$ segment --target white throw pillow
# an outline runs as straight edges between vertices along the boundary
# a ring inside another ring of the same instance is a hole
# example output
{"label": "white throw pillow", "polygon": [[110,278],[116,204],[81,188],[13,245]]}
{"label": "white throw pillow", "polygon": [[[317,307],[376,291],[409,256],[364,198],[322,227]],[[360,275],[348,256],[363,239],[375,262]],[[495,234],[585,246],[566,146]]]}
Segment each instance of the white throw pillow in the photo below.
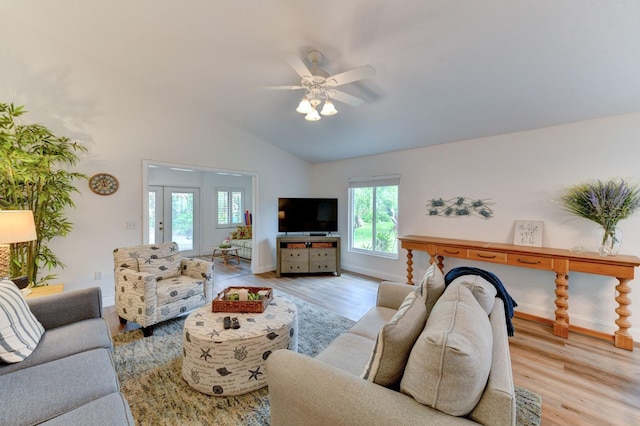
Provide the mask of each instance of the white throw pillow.
{"label": "white throw pillow", "polygon": [[410,291],[394,316],[379,332],[370,358],[361,376],[365,380],[387,387],[397,387],[402,377],[411,349],[424,327],[426,320],[426,309],[422,298],[415,293]]}
{"label": "white throw pillow", "polygon": [[444,275],[434,261],[427,269],[423,278],[416,288],[416,293],[423,298],[425,303],[427,316],[429,316],[435,304],[445,290],[446,286],[445,285]]}
{"label": "white throw pillow", "polygon": [[445,292],[435,305],[423,331],[413,346],[400,385],[401,392],[412,396],[416,401],[434,408],[453,416],[465,416],[476,406],[482,395],[488,380],[492,359],[493,336],[488,316],[467,287],[458,285]]}
{"label": "white throw pillow", "polygon": [[31,312],[24,298],[19,289],[15,286],[13,282],[3,279],[0,283],[0,360],[9,363],[16,363],[21,361],[28,357],[34,351],[44,332],[44,328]]}
{"label": "white throw pillow", "polygon": [[157,281],[178,276],[180,275],[181,255],[174,255],[163,258],[139,258],[137,259],[139,271],[149,273],[154,275]]}

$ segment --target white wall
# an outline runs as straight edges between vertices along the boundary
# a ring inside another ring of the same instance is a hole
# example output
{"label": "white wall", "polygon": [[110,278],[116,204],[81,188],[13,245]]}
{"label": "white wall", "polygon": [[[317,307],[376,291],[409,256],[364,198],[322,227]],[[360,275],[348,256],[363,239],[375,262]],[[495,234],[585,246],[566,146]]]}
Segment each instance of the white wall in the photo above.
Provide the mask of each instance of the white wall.
{"label": "white wall", "polygon": [[[393,153],[317,165],[313,166],[313,181],[319,183],[314,194],[340,197],[340,231],[344,241],[342,268],[386,279],[406,280],[406,251],[402,249],[398,260],[369,257],[347,251],[347,181],[348,177],[401,174],[399,193],[399,235],[416,234],[505,243],[513,243],[514,220],[540,220],[544,222],[543,246],[569,249],[576,246],[584,246],[591,250],[596,250],[592,232],[596,225],[592,222],[566,214],[556,201],[567,186],[592,180],[621,177],[633,182],[640,182],[640,113],[636,113],[560,126]],[[615,279],[571,272],[569,280],[569,313],[572,324],[610,333],[616,330]],[[486,263],[472,265],[497,273],[519,305],[518,310],[553,319],[555,310],[554,273],[502,266]],[[452,198],[457,196],[490,199],[496,216],[487,220],[474,217],[450,218],[427,216],[426,203],[433,198]],[[640,214],[619,223],[624,232],[621,253],[640,256]],[[637,280],[632,281],[631,305],[634,340],[640,340],[640,301]],[[426,254],[414,252],[414,277],[420,278],[429,262]],[[445,262],[446,268],[462,265],[462,261],[452,259]]]}
{"label": "white wall", "polygon": [[[216,117],[201,114],[197,104],[190,103],[181,98],[177,88],[163,92],[150,89],[145,82],[129,78],[125,73],[117,72],[90,52],[77,51],[74,46],[62,44],[50,33],[22,30],[19,24],[5,18],[0,45],[3,65],[0,69],[0,102],[26,105],[29,113],[24,117],[26,121],[43,123],[57,134],[78,140],[90,149],[76,169],[90,176],[99,172],[111,173],[119,179],[120,189],[112,196],[99,196],[90,191],[86,182],[78,183],[79,192],[73,198],[77,207],[66,212],[74,227],[69,237],[54,239],[49,246],[67,267],[51,271],[70,290],[96,285],[101,286],[105,305],[114,304],[113,264],[112,253],[113,248],[142,243],[142,164],[143,160],[243,171],[256,176],[255,237],[254,257],[257,273],[275,269],[275,236],[277,232],[277,198],[285,187],[289,193],[308,193],[311,184],[309,164]],[[95,271],[103,271],[103,280],[94,280]],[[136,222],[137,230],[127,230],[127,222]]]}
{"label": "white wall", "polygon": [[[68,268],[54,271],[70,290],[99,284],[107,304],[113,303],[112,249],[116,247],[138,244],[142,241],[142,159],[256,173],[255,240],[258,272],[275,269],[274,243],[277,232],[277,196],[335,196],[340,198],[340,232],[346,240],[347,184],[348,177],[400,173],[400,232],[511,243],[514,219],[544,220],[544,246],[567,248],[579,245],[593,246],[591,234],[594,224],[566,215],[555,202],[564,187],[587,180],[617,176],[638,180],[640,113],[556,127],[312,166],[217,118],[201,114],[198,105],[181,98],[178,86],[161,92],[102,61],[100,56],[60,42],[51,31],[33,31],[10,19],[2,19],[3,35],[0,39],[0,101],[26,105],[30,112],[25,119],[44,123],[56,133],[79,140],[90,148],[77,169],[89,176],[101,171],[113,174],[121,181],[118,193],[105,197],[92,194],[85,183],[78,184],[80,193],[75,196],[76,208],[67,212],[75,227],[69,237],[54,240],[50,246]],[[614,279],[571,273],[569,311],[573,324],[610,332],[615,330]],[[499,275],[520,305],[520,310],[554,318],[553,273],[479,264]],[[431,198],[457,196],[489,198],[495,203],[495,217],[487,221],[474,218],[450,219],[426,216],[426,203]],[[343,268],[375,276],[402,280],[405,276],[404,252],[398,260],[365,257],[343,250]],[[640,220],[637,216],[620,224],[625,233],[621,252],[640,255]],[[640,341],[640,300],[631,293],[637,302],[631,305],[634,338]],[[416,277],[426,269],[427,256],[415,255]],[[104,271],[103,281],[94,281],[94,271]],[[139,224],[136,230],[125,229],[130,220]]]}

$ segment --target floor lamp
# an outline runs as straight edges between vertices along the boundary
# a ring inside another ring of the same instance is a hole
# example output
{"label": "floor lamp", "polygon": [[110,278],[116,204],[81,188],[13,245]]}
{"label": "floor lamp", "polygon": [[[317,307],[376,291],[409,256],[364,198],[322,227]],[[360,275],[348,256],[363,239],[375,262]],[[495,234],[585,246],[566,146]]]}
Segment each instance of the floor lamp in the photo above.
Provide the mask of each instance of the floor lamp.
{"label": "floor lamp", "polygon": [[34,221],[33,212],[29,210],[0,210],[0,278],[6,278],[10,277],[10,248],[9,244],[36,240],[37,236]]}

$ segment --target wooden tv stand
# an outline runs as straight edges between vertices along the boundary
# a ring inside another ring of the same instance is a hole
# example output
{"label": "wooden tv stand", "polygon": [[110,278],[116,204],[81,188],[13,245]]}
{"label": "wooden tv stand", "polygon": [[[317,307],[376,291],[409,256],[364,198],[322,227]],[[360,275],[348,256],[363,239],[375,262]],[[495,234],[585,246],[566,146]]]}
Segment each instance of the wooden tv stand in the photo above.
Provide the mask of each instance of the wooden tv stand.
{"label": "wooden tv stand", "polygon": [[475,261],[496,263],[510,266],[531,268],[555,272],[556,298],[555,321],[553,325],[555,335],[567,338],[569,333],[568,294],[568,280],[570,271],[615,277],[619,283],[615,288],[618,294],[615,299],[618,303],[616,324],[620,327],[613,336],[614,346],[633,351],[633,339],[627,330],[632,326],[628,319],[631,315],[629,308],[631,301],[627,295],[632,291],[628,283],[634,278],[634,268],[640,265],[640,258],[628,255],[602,256],[596,253],[575,253],[565,249],[543,248],[494,243],[412,235],[399,237],[402,248],[407,249],[407,282],[412,284],[413,276],[413,250],[428,252],[431,257],[431,262],[436,262],[442,271],[444,257],[462,258]]}
{"label": "wooden tv stand", "polygon": [[279,277],[284,273],[292,273],[299,274],[325,272],[334,272],[337,276],[341,276],[340,257],[340,236],[318,236],[298,235],[296,236],[278,236],[276,245],[277,257],[277,263],[276,276]]}

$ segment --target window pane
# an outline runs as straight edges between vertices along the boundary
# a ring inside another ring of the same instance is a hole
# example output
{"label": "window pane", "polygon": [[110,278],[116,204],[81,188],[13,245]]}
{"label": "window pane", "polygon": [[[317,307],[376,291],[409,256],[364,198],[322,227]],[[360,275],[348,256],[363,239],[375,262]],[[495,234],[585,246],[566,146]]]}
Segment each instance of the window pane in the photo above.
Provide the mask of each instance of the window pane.
{"label": "window pane", "polygon": [[397,255],[398,204],[398,185],[385,182],[382,187],[379,180],[370,182],[371,186],[366,186],[366,182],[358,180],[358,185],[350,185],[350,196],[352,217],[349,224],[351,236],[350,248],[360,252],[376,254],[384,256]]}
{"label": "window pane", "polygon": [[397,193],[397,186],[375,187],[376,192],[375,201],[376,199],[375,218],[375,250],[384,253],[395,253],[397,242],[397,206],[398,202]]}
{"label": "window pane", "polygon": [[231,212],[232,224],[239,224],[243,223],[243,217],[244,213],[243,211],[242,192],[237,192],[235,191],[231,193],[232,202],[231,203]]}
{"label": "window pane", "polygon": [[217,209],[218,213],[218,225],[226,225],[230,223],[229,207],[229,196],[227,191],[218,191],[218,203],[217,201],[218,207]]}
{"label": "window pane", "polygon": [[357,248],[371,250],[373,249],[373,188],[367,187],[362,188],[356,188],[352,189],[352,210],[353,214],[352,223],[352,247]]}

